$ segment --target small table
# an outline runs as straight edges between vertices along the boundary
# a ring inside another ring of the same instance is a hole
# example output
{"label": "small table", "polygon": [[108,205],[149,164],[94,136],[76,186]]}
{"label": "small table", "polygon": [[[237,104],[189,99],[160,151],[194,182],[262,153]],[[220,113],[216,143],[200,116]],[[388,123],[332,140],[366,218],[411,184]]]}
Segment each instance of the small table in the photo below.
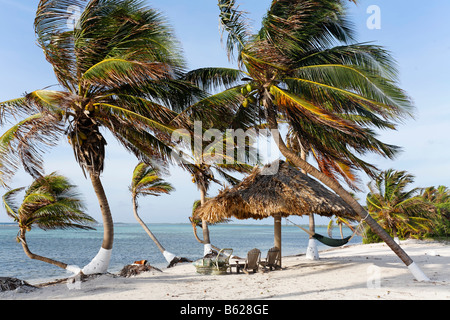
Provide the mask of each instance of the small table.
{"label": "small table", "polygon": [[[243,269],[245,265],[245,259],[231,259],[230,262],[230,273],[232,273],[232,269],[233,267],[236,268],[236,273],[239,273],[241,269]],[[231,261],[234,261],[234,263],[231,263]]]}

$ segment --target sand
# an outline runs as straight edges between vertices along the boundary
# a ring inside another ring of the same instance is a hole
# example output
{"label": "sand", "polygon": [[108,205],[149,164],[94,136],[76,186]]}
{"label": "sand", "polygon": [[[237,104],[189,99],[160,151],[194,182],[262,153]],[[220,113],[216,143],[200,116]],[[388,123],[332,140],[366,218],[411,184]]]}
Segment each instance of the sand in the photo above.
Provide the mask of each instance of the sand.
{"label": "sand", "polygon": [[190,263],[178,265],[162,272],[153,271],[129,278],[123,278],[108,274],[81,283],[77,282],[71,284],[63,283],[34,290],[30,292],[18,291],[0,293],[0,299],[91,300],[241,300],[255,299],[294,300],[300,299],[321,300],[337,300],[376,300],[380,299],[397,300],[427,299],[450,300],[450,244],[441,242],[408,240],[400,243],[404,249],[431,280],[431,282],[417,282],[407,268],[385,244],[355,245],[320,252],[320,261],[308,261],[304,255],[283,257],[283,270],[262,272],[251,274],[203,275],[197,274],[194,266]]}

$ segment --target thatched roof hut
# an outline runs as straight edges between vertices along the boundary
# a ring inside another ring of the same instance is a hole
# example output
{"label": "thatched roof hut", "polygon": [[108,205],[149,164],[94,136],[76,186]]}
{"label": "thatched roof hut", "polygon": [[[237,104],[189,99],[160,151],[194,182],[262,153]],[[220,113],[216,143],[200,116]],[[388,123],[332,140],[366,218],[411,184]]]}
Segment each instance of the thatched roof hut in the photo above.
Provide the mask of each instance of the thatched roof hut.
{"label": "thatched roof hut", "polygon": [[209,200],[201,207],[196,210],[196,216],[212,223],[233,217],[239,219],[262,219],[272,216],[280,215],[284,217],[292,215],[308,215],[312,213],[330,217],[334,215],[350,218],[357,219],[357,214],[341,198],[318,182],[282,161],[280,161],[278,170],[274,172],[273,168],[276,164],[254,169],[252,173],[239,184],[232,188],[227,188],[221,191],[218,196]]}
{"label": "thatched roof hut", "polygon": [[308,215],[312,213],[330,217],[334,215],[357,220],[357,214],[341,198],[318,182],[282,161],[260,168],[255,168],[252,173],[239,184],[232,188],[227,188],[221,191],[218,196],[209,200],[195,211],[196,217],[212,223],[233,217],[242,220],[251,218],[258,220],[273,216],[275,220],[275,246],[281,250],[281,217],[287,217],[291,215]]}

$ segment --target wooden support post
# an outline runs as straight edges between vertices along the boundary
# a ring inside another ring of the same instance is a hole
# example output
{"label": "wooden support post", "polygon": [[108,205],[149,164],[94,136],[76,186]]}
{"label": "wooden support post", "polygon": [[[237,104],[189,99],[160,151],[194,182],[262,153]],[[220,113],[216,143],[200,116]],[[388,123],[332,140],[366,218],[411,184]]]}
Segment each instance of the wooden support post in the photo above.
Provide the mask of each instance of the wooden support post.
{"label": "wooden support post", "polygon": [[282,225],[281,220],[282,220],[281,215],[277,215],[275,216],[274,217],[274,246],[278,248],[280,251],[280,255],[279,266],[281,267],[282,254],[281,249],[282,251],[282,234],[281,229]]}

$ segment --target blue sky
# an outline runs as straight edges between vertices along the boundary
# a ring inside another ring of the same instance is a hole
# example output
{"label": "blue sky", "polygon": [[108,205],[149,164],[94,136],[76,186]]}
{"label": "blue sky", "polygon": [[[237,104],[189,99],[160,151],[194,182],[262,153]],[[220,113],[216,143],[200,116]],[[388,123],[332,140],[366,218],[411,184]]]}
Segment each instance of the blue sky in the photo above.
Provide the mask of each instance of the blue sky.
{"label": "blue sky", "polygon": [[[370,41],[388,48],[398,62],[400,71],[400,85],[414,100],[416,108],[416,117],[400,125],[397,132],[380,132],[381,140],[401,146],[404,150],[394,161],[373,157],[366,159],[382,169],[406,170],[417,177],[414,187],[425,187],[433,185],[450,185],[450,103],[448,98],[450,86],[450,65],[447,60],[450,55],[450,2],[446,0],[421,1],[417,0],[361,0],[357,6],[350,6],[349,14],[357,29],[359,42]],[[42,51],[37,47],[33,27],[34,14],[39,0],[0,0],[0,101],[18,97],[25,93],[57,83],[50,65],[46,62]],[[210,66],[231,66],[221,43],[218,22],[218,11],[215,0],[149,0],[148,4],[164,13],[173,27],[182,45],[190,68]],[[134,222],[132,214],[128,185],[136,160],[107,136],[108,144],[105,172],[102,177],[112,210],[115,222]],[[199,198],[198,192],[192,183],[189,175],[174,167],[168,179],[178,190],[169,196],[141,200],[141,214],[145,221],[152,222],[188,222],[187,217],[191,212],[192,202]],[[79,187],[86,200],[90,214],[100,222],[101,217],[92,188],[75,162],[71,148],[65,141],[45,157],[47,172],[57,171],[66,175]],[[254,26],[257,27],[271,0],[240,0],[241,8],[249,12]],[[369,29],[365,23],[371,15],[367,13],[367,7],[377,5],[381,11],[381,29]],[[32,180],[25,174],[19,171],[11,187],[27,186]],[[8,222],[4,209],[0,209],[0,222]],[[219,188],[212,188],[210,195],[214,196]],[[357,195],[364,200],[366,190]],[[327,219],[318,219],[318,223],[326,223]],[[363,176],[364,184],[369,181]],[[6,191],[0,189],[1,195]]]}

